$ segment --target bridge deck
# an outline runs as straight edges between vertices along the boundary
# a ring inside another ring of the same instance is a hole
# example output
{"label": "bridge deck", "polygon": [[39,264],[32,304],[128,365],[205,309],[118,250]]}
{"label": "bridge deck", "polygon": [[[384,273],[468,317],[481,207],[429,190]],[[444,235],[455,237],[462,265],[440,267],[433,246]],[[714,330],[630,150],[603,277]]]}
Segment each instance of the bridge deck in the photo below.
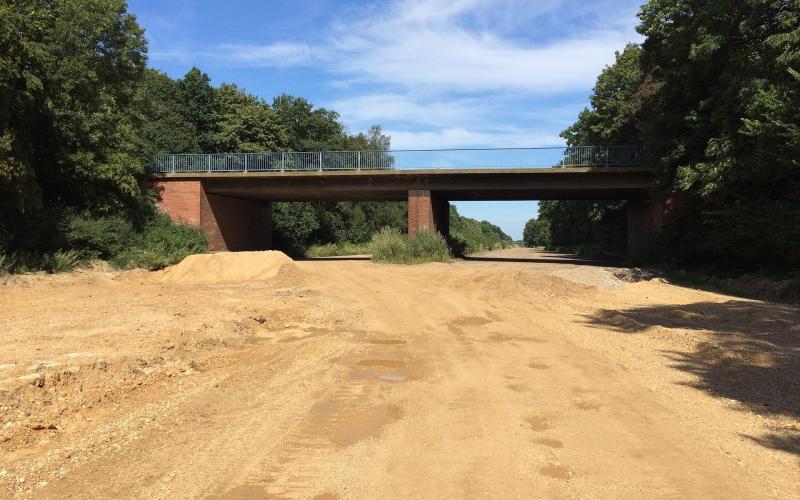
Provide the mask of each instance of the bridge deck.
{"label": "bridge deck", "polygon": [[164,181],[177,180],[200,180],[207,193],[246,199],[276,201],[407,201],[410,189],[435,191],[438,196],[451,201],[474,200],[613,199],[647,199],[651,197],[656,178],[655,169],[643,167],[578,167],[572,168],[490,168],[435,170],[426,169],[408,170],[393,169],[381,170],[367,170],[259,172],[202,172],[157,174],[156,178]]}

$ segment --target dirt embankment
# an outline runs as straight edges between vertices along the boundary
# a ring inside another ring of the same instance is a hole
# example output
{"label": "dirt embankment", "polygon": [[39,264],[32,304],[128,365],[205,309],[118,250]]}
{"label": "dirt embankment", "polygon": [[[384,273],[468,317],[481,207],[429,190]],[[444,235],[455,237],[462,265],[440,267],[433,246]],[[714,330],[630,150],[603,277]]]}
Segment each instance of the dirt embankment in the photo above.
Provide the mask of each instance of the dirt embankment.
{"label": "dirt embankment", "polygon": [[15,279],[0,289],[0,497],[260,498],[269,495],[303,498],[580,497],[672,497],[787,498],[800,496],[800,315],[795,308],[677,287],[655,279],[630,284],[615,277],[612,269],[582,265],[520,248],[491,253],[488,260],[414,266],[379,265],[363,261],[292,262],[280,253],[219,254],[194,257],[162,273],[91,271],[68,276]]}

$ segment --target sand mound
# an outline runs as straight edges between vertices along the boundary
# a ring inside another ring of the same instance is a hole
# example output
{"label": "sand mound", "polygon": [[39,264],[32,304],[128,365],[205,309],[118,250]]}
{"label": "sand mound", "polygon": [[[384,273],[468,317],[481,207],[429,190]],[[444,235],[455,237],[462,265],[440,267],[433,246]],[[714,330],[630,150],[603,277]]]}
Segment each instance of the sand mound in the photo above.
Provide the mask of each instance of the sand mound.
{"label": "sand mound", "polygon": [[281,251],[255,251],[253,252],[229,252],[188,256],[181,262],[164,270],[162,276],[162,280],[167,282],[196,283],[263,280],[275,277],[284,266],[293,265],[293,260]]}

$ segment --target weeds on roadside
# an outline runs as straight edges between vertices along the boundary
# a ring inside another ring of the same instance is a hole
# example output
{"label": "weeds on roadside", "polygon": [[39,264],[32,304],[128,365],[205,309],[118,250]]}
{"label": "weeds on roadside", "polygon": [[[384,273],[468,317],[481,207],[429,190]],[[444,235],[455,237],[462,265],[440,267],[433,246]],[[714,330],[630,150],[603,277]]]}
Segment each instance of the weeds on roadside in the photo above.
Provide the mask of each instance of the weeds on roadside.
{"label": "weeds on roadside", "polygon": [[341,242],[337,243],[329,243],[321,245],[313,245],[308,248],[305,253],[306,257],[326,257],[352,255],[360,255],[369,253],[369,244],[363,244],[347,242]]}
{"label": "weeds on roadside", "polygon": [[395,228],[386,227],[374,235],[369,245],[369,249],[373,259],[378,262],[389,263],[412,264],[427,262],[446,262],[450,260],[451,255],[446,241],[440,233],[424,228],[419,229],[413,238],[409,239]]}
{"label": "weeds on roadside", "polygon": [[120,217],[95,217],[85,214],[69,214],[60,226],[61,235],[58,244],[62,249],[45,251],[31,250],[0,251],[0,274],[17,274],[44,271],[50,273],[66,272],[96,259],[107,260],[112,266],[123,269],[140,267],[152,270],[159,269],[178,262],[188,255],[208,252],[206,238],[198,228],[174,223],[164,214],[157,215],[137,229],[128,221]]}
{"label": "weeds on roadside", "polygon": [[22,273],[42,271],[50,273],[56,273],[69,271],[84,263],[79,252],[72,250],[58,250],[53,252],[19,251],[0,254],[0,274],[18,274]]}

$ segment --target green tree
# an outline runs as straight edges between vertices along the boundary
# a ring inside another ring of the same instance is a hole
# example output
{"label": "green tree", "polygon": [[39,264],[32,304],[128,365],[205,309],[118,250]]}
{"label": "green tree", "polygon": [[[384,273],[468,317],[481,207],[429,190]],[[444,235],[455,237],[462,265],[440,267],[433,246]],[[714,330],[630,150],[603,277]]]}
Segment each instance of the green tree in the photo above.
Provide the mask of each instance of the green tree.
{"label": "green tree", "polygon": [[[563,134],[569,143],[639,142],[647,145],[651,159],[659,171],[661,194],[680,193],[683,213],[669,225],[653,247],[654,257],[678,265],[693,265],[730,272],[763,269],[788,270],[800,267],[800,179],[800,116],[797,111],[800,100],[800,3],[796,0],[762,0],[705,2],[685,0],[651,0],[641,8],[639,31],[645,38],[640,50],[629,47],[600,76],[589,109]],[[623,217],[609,217],[612,210],[597,203],[555,202],[541,215],[550,221],[554,245],[564,241],[592,243],[622,225]]]}
{"label": "green tree", "polygon": [[523,233],[523,241],[526,247],[548,247],[550,244],[550,232],[549,223],[547,220],[531,219],[526,224]]}
{"label": "green tree", "polygon": [[[640,64],[643,49],[637,44],[628,44],[623,51],[616,53],[615,63],[605,68],[598,77],[590,101],[591,107],[584,109],[574,124],[561,133],[569,146],[613,144],[633,144],[640,143],[636,120],[639,103],[637,95],[642,79]],[[562,248],[587,248],[597,252],[624,252],[626,243],[626,203],[617,201],[566,201],[541,201],[539,219],[548,229],[547,245]]]}
{"label": "green tree", "polygon": [[288,141],[287,135],[280,122],[276,113],[265,103],[256,97],[243,91],[233,84],[223,84],[216,91],[217,110],[214,116],[216,132],[213,137],[213,142],[217,151],[230,152],[254,152],[277,151],[285,149]]}
{"label": "green tree", "polygon": [[183,96],[180,83],[160,72],[152,69],[148,69],[142,90],[141,100],[145,103],[145,114],[146,118],[140,129],[140,136],[143,152],[148,156],[155,154],[180,153],[197,153],[201,152],[198,140],[198,133],[188,114],[183,102]]}
{"label": "green tree", "polygon": [[179,82],[182,99],[182,105],[185,111],[185,115],[196,131],[198,144],[202,152],[210,153],[217,152],[215,138],[218,107],[216,100],[216,93],[210,82],[209,76],[194,66]]}
{"label": "green tree", "polygon": [[449,215],[450,239],[456,254],[466,254],[506,247],[512,243],[512,239],[497,226],[487,221],[480,221],[460,215],[455,205],[451,205]]}
{"label": "green tree", "polygon": [[280,122],[289,135],[288,147],[294,151],[308,151],[339,150],[344,149],[348,141],[344,126],[338,121],[339,115],[334,111],[323,108],[316,108],[306,99],[283,94],[275,98],[272,107],[278,115]]}
{"label": "green tree", "polygon": [[47,222],[63,205],[84,208],[100,213],[140,210],[143,201],[138,181],[145,167],[136,134],[142,119],[139,87],[144,79],[146,46],[142,30],[127,11],[123,0],[59,0],[43,1],[22,0],[0,4],[0,149],[0,207],[4,215],[0,220],[0,245],[8,247],[41,247],[55,244],[53,226]]}

